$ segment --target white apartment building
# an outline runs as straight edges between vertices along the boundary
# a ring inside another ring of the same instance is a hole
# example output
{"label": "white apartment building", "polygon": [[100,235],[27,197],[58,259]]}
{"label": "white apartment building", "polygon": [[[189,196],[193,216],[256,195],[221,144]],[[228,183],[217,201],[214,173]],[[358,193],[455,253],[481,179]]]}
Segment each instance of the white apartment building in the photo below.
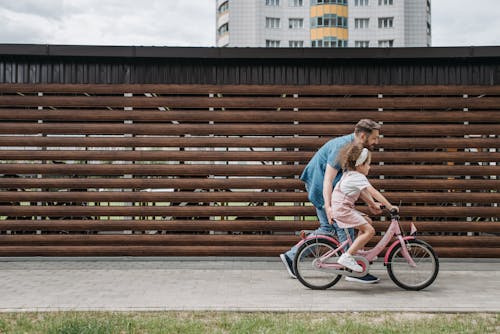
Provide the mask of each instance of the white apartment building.
{"label": "white apartment building", "polygon": [[246,47],[310,47],[310,36],[309,7],[310,0],[217,0],[217,33],[217,46]]}
{"label": "white apartment building", "polygon": [[420,47],[431,46],[431,0],[349,0],[349,36],[348,47]]}
{"label": "white apartment building", "polygon": [[216,0],[216,46],[221,47],[385,47],[422,47],[431,45],[431,0]]}

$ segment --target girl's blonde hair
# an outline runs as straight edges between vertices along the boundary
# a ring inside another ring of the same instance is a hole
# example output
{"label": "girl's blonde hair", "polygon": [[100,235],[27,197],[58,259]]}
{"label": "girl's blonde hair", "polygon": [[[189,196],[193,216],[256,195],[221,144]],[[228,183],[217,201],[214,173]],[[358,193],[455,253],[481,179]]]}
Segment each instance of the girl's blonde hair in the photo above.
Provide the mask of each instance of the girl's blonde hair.
{"label": "girl's blonde hair", "polygon": [[[363,146],[357,145],[352,143],[345,146],[341,151],[339,155],[338,162],[343,170],[356,170],[356,161],[360,156],[363,150]],[[368,151],[368,155],[366,159],[362,164],[370,163],[371,159],[371,153],[372,152]]]}

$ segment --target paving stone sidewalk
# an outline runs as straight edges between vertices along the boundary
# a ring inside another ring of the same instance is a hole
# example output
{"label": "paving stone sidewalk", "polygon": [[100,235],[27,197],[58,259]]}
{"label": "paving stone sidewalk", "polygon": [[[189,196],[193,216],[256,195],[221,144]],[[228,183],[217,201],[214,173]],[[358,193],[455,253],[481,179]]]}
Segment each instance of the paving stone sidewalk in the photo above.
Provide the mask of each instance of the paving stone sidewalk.
{"label": "paving stone sidewalk", "polygon": [[381,311],[444,312],[500,312],[500,259],[441,259],[440,273],[435,283],[423,291],[415,292],[402,290],[391,281],[381,262],[375,263],[371,272],[381,278],[381,282],[372,286],[342,280],[332,288],[324,291],[315,291],[307,289],[296,280],[289,278],[279,258],[122,258],[0,258],[0,279],[2,292],[0,303],[0,312],[22,311],[110,310],[117,311],[194,310],[253,311]]}

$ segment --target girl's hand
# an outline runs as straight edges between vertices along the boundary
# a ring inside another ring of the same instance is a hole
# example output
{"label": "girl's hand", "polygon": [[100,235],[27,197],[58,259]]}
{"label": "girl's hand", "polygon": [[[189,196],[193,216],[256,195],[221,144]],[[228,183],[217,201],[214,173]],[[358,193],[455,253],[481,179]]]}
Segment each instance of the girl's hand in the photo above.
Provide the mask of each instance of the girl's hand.
{"label": "girl's hand", "polygon": [[398,214],[399,212],[399,207],[397,206],[392,206],[390,210],[390,211],[394,211],[393,210],[397,211]]}

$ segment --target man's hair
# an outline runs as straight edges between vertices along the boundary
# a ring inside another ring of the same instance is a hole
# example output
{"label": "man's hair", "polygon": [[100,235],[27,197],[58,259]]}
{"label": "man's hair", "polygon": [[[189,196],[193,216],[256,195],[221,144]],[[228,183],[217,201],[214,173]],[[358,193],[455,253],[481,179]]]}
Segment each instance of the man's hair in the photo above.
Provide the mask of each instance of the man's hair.
{"label": "man's hair", "polygon": [[355,133],[359,133],[363,132],[365,133],[370,134],[375,130],[380,130],[381,126],[380,124],[370,119],[362,119],[356,124],[355,129]]}

